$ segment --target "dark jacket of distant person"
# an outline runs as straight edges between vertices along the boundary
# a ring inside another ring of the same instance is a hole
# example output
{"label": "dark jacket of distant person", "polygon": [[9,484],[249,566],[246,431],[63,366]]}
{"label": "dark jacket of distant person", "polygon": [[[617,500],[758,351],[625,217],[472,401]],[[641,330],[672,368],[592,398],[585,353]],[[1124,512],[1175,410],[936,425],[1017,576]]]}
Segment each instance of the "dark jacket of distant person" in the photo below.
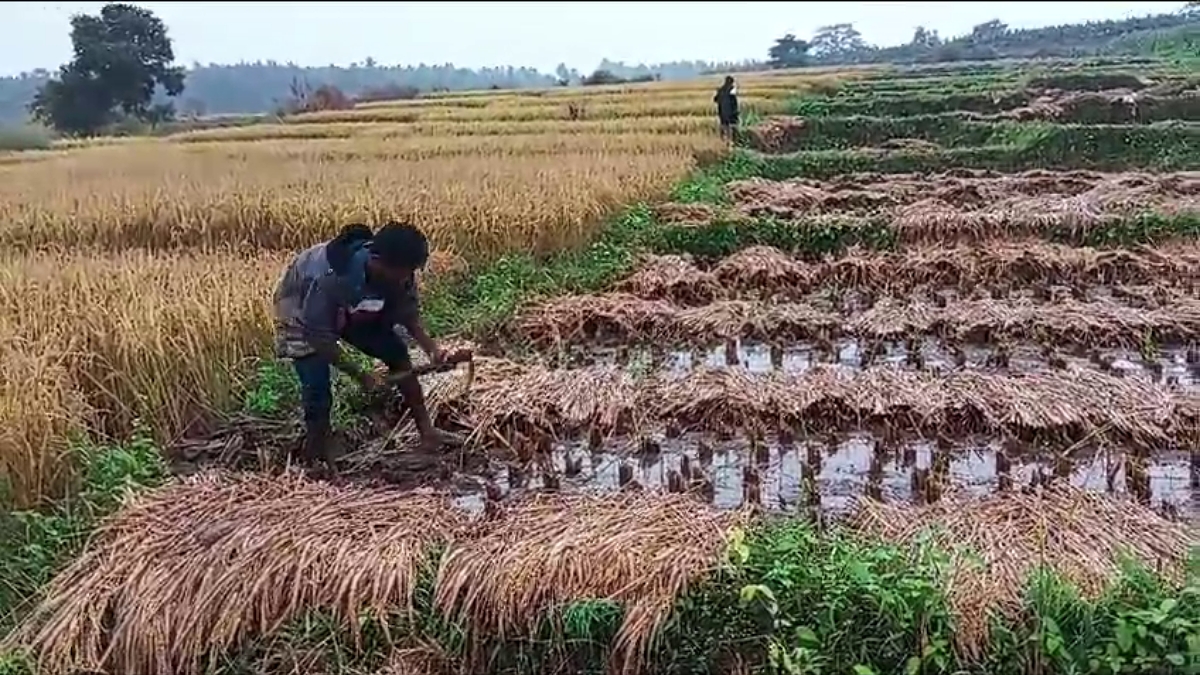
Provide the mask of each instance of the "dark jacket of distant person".
{"label": "dark jacket of distant person", "polygon": [[734,80],[731,76],[727,76],[722,86],[718,88],[713,100],[717,104],[719,120],[722,125],[736,125],[738,121],[738,102]]}

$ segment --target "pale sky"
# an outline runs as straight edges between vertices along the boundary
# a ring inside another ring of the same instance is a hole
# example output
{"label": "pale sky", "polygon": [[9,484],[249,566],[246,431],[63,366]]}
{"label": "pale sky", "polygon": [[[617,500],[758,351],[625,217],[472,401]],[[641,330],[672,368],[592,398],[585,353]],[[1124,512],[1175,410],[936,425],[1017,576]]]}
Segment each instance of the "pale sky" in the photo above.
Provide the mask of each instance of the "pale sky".
{"label": "pale sky", "polygon": [[[692,59],[725,62],[764,57],[773,39],[789,31],[806,39],[822,24],[852,22],[870,43],[885,45],[907,42],[918,24],[938,30],[944,37],[968,32],[972,26],[997,17],[1013,27],[1034,27],[1088,20],[1114,19],[1178,10],[1180,2],[725,2],[248,2],[136,2],[164,19],[180,64],[271,60],[309,65],[348,64],[372,56],[381,64],[452,63],[465,67],[510,65],[533,66],[550,73],[560,61],[586,72],[604,57],[633,64]],[[10,2],[3,5],[4,40],[0,40],[0,75],[41,68],[53,69],[71,58],[68,16],[77,12],[97,13],[103,2]]]}

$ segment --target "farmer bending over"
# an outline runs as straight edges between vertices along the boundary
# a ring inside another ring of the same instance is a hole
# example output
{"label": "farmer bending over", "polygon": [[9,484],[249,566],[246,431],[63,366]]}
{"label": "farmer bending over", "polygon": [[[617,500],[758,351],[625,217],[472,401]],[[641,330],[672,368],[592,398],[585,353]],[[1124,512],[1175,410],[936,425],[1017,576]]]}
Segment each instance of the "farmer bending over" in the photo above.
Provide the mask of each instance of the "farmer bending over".
{"label": "farmer bending over", "polygon": [[[349,225],[334,239],[299,253],[281,278],[274,297],[277,329],[276,346],[279,357],[292,360],[301,385],[306,430],[302,457],[309,461],[321,459],[333,468],[327,449],[332,402],[330,365],[355,378],[369,395],[380,391],[383,382],[370,370],[361,368],[340,348],[339,339],[387,365],[393,375],[411,370],[410,358],[400,328],[406,329],[436,365],[446,357],[426,332],[421,321],[414,272],[424,266],[428,258],[428,243],[423,233],[411,225],[390,222],[373,235],[364,225]],[[426,408],[422,388],[416,375],[401,378],[397,385],[414,417],[424,450],[436,450],[440,445],[458,443],[457,436],[435,429]]]}

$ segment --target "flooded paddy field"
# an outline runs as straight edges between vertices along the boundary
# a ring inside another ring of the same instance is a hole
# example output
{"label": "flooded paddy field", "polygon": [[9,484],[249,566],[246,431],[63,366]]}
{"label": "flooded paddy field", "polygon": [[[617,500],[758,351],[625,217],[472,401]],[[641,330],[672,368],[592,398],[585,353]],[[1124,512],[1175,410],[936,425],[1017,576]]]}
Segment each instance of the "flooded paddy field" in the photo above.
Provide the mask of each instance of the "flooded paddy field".
{"label": "flooded paddy field", "polygon": [[661,433],[637,439],[609,438],[602,447],[590,448],[586,442],[555,442],[551,454],[526,465],[497,465],[483,475],[458,476],[459,502],[468,509],[482,508],[486,499],[532,490],[607,492],[623,489],[694,492],[721,509],[753,505],[772,512],[804,513],[818,517],[838,517],[849,513],[860,496],[887,502],[933,503],[952,490],[977,496],[1032,487],[1059,479],[1092,491],[1130,496],[1171,516],[1200,523],[1200,486],[1195,457],[1181,449],[1165,449],[1152,455],[1120,448],[1076,447],[1056,452],[1009,440],[980,437],[955,442],[914,438],[884,439],[865,430],[819,438],[769,437],[756,440],[685,434],[671,439]]}
{"label": "flooded paddy field", "polygon": [[1006,345],[969,344],[960,346],[932,337],[908,340],[866,340],[842,338],[826,342],[796,342],[782,345],[754,340],[730,339],[709,347],[675,348],[635,345],[565,349],[551,357],[551,361],[566,366],[612,366],[638,371],[661,369],[668,376],[681,377],[698,368],[708,369],[737,366],[756,374],[782,373],[799,374],[820,365],[832,365],[852,371],[875,365],[946,372],[958,369],[977,369],[991,372],[1032,373],[1048,370],[1090,370],[1200,392],[1200,362],[1196,362],[1191,349],[1182,345],[1159,346],[1148,355],[1135,349],[1115,348],[1076,348],[1069,352],[1044,345],[1025,343]]}

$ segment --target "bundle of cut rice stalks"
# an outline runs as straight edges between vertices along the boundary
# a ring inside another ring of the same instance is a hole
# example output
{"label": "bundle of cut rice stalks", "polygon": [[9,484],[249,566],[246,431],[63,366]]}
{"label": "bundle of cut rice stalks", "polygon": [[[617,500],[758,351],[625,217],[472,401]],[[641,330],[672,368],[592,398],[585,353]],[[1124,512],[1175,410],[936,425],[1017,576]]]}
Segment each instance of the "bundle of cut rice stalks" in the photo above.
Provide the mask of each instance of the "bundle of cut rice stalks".
{"label": "bundle of cut rice stalks", "polygon": [[711,301],[718,296],[720,290],[713,276],[702,271],[694,265],[690,257],[673,255],[659,256],[652,255],[646,257],[639,265],[637,271],[615,285],[614,290],[648,299],[666,299],[686,305],[700,304]]}
{"label": "bundle of cut rice stalks", "polygon": [[139,498],[103,524],[86,552],[54,580],[44,600],[10,639],[34,652],[41,673],[52,675],[84,670],[147,675],[204,673],[210,659],[252,637],[270,634],[310,609],[331,610],[357,638],[361,612],[383,615],[410,607],[418,567],[435,546],[447,544],[465,525],[464,516],[443,499],[386,489],[338,488],[290,474],[274,477],[252,474],[235,477],[204,474]]}
{"label": "bundle of cut rice stalks", "polygon": [[1200,533],[1161,517],[1152,510],[1123,499],[1114,498],[1065,485],[1040,490],[997,494],[978,499],[955,496],[928,506],[883,503],[861,498],[853,524],[864,533],[898,543],[911,544],[929,532],[942,550],[952,552],[948,595],[958,623],[956,648],[967,659],[979,659],[986,649],[990,618],[996,614],[1012,621],[1020,617],[1030,576],[1039,568],[1051,570],[1077,586],[1088,597],[1095,597],[1118,575],[1120,562],[1126,554],[1176,580],[1183,572],[1189,550],[1200,544]]}
{"label": "bundle of cut rice stalks", "polygon": [[981,288],[1004,288],[1041,283],[1078,285],[1143,284],[1166,286],[1200,282],[1200,247],[1190,243],[1161,244],[1155,247],[1110,250],[1052,244],[1037,240],[993,241],[986,247],[970,246],[920,245],[897,252],[880,252],[851,248],[839,256],[818,262],[805,262],[779,249],[766,246],[752,246],[720,260],[707,271],[679,256],[649,256],[641,269],[615,287],[619,290],[646,299],[666,299],[693,305],[703,299],[734,298],[745,295],[798,297],[822,287],[837,287],[893,295],[908,293],[920,288],[958,288],[964,292]]}
{"label": "bundle of cut rice stalks", "polygon": [[466,626],[478,651],[471,657],[474,672],[485,672],[485,640],[525,639],[534,634],[539,622],[573,602],[606,598],[625,607],[623,622],[615,638],[611,664],[614,672],[637,673],[646,659],[651,639],[667,618],[678,595],[718,565],[734,528],[743,522],[746,513],[719,511],[683,495],[626,494],[614,497],[566,496],[536,496],[507,510],[501,520],[481,538],[456,545],[447,552],[438,571],[436,606]]}
{"label": "bundle of cut rice stalks", "polygon": [[727,257],[715,266],[713,273],[726,287],[747,290],[753,289],[768,293],[799,292],[811,283],[813,275],[808,265],[776,248],[765,246],[753,246]]}
{"label": "bundle of cut rice stalks", "polygon": [[971,371],[956,371],[945,374],[881,366],[853,372],[822,364],[801,373],[755,373],[740,367],[694,369],[682,377],[638,377],[612,366],[565,369],[522,367],[493,376],[481,371],[471,391],[467,419],[483,442],[498,436],[507,428],[542,433],[570,435],[581,432],[636,433],[652,424],[674,422],[691,429],[730,432],[752,422],[770,427],[801,426],[811,431],[853,428],[869,419],[911,430],[969,434],[1006,432],[1061,437],[1065,440],[1109,435],[1124,442],[1153,445],[1169,442],[1174,422],[1192,413],[1188,400],[1165,388],[1130,378],[1121,378],[1091,370],[1049,371],[1010,376]]}

